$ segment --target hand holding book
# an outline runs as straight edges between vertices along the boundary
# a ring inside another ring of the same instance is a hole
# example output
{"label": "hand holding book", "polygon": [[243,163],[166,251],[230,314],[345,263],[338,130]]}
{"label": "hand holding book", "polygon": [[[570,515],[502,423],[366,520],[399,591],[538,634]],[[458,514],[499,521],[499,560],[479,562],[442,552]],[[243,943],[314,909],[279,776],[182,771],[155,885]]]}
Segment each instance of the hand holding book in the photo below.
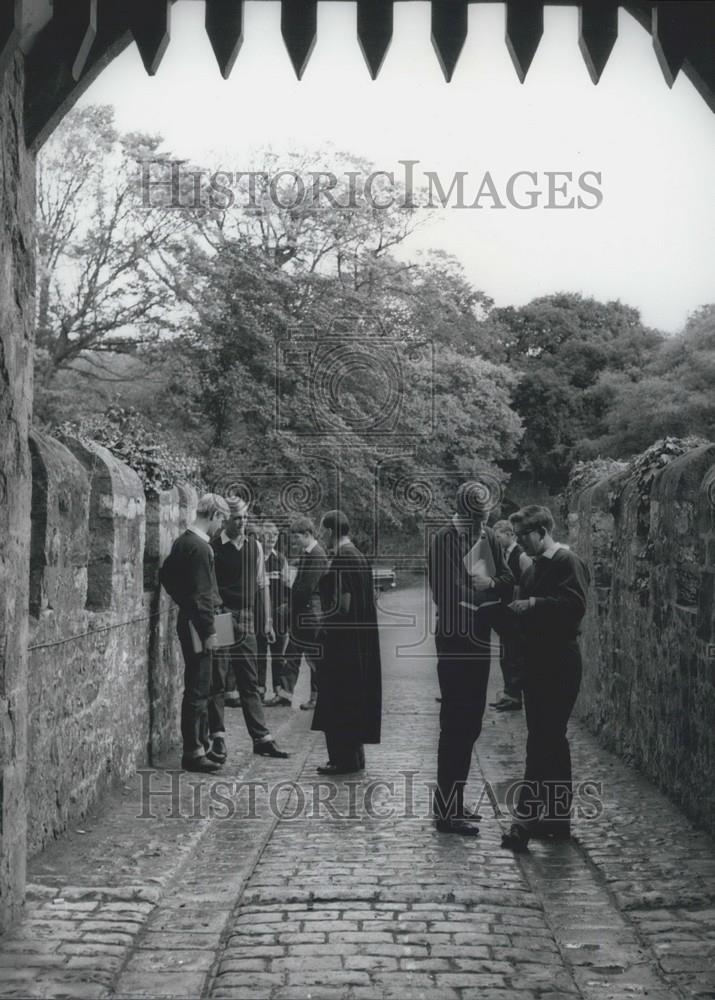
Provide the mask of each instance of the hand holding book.
{"label": "hand holding book", "polygon": [[470,577],[470,585],[476,593],[475,598],[479,603],[483,603],[484,592],[492,589],[492,582],[496,572],[496,568],[493,555],[486,535],[482,533],[476,543],[466,554],[463,560],[465,568]]}
{"label": "hand holding book", "polygon": [[232,613],[228,612],[214,615],[215,633],[204,640],[199,636],[192,622],[188,623],[194,652],[198,654],[202,652],[235,644],[235,638]]}

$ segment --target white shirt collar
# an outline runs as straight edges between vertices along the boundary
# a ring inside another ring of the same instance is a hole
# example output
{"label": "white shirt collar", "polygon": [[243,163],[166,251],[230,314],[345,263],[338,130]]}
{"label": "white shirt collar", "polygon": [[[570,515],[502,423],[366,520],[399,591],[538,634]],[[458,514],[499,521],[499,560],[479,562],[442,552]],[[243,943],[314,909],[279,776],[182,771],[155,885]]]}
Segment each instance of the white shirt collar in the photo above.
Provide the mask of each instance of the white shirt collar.
{"label": "white shirt collar", "polygon": [[351,544],[351,540],[348,536],[338,542],[337,548],[339,548],[344,545]]}
{"label": "white shirt collar", "polygon": [[187,529],[195,534],[208,544],[210,540],[210,538],[205,532],[194,525],[190,525]]}
{"label": "white shirt collar", "polygon": [[310,553],[317,544],[317,539],[312,538],[304,550],[305,553]]}
{"label": "white shirt collar", "polygon": [[513,541],[504,552],[505,558],[507,558],[514,549],[516,547],[517,543],[516,541]]}
{"label": "white shirt collar", "polygon": [[221,540],[224,545],[228,543],[233,544],[236,549],[240,551],[242,549],[244,541],[246,536],[240,536],[236,539],[231,539],[224,530],[221,533]]}
{"label": "white shirt collar", "polygon": [[565,547],[562,543],[554,542],[553,544],[543,551],[540,555],[545,558],[552,559],[556,551],[560,549]]}

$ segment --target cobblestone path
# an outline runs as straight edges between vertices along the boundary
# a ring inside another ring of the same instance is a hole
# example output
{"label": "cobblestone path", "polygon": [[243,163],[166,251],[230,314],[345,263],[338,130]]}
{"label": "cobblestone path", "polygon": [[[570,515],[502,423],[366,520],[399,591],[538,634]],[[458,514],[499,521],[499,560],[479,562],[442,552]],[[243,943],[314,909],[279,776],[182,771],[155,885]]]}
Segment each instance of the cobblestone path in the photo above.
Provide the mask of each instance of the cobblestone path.
{"label": "cobblestone path", "polygon": [[[402,591],[382,598],[385,699],[383,744],[367,748],[368,768],[360,780],[320,781],[314,767],[326,760],[322,735],[309,732],[309,714],[277,708],[269,716],[280,740],[295,753],[288,761],[268,761],[251,755],[239,711],[231,717],[231,756],[219,780],[161,770],[144,773],[78,830],[30,862],[27,918],[0,942],[0,997],[135,998],[298,998],[525,1000],[715,997],[715,843],[700,833],[648,782],[604,750],[577,725],[572,727],[575,775],[593,786],[583,788],[573,844],[537,844],[519,859],[499,847],[510,783],[521,775],[525,734],[522,716],[487,711],[470,790],[484,818],[478,840],[436,834],[427,816],[438,725],[437,687],[430,643],[420,642],[422,613],[418,591]],[[499,687],[499,668],[492,670],[492,693]],[[592,792],[601,785],[602,809]]]}

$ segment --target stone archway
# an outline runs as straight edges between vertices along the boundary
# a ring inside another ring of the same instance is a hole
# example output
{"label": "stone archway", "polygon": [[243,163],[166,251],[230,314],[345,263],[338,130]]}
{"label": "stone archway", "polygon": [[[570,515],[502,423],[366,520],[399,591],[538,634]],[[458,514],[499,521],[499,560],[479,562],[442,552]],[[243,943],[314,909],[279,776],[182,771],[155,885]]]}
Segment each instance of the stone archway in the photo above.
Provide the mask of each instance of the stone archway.
{"label": "stone archway", "polygon": [[[25,796],[27,709],[27,654],[31,478],[28,438],[31,413],[34,304],[34,154],[64,114],[111,60],[135,40],[148,73],[155,72],[169,43],[172,0],[4,0],[0,9],[0,594],[0,917],[0,931],[15,919],[24,899],[26,831]],[[618,3],[613,0],[590,0],[579,5],[579,45],[594,84],[598,82],[617,37],[618,7],[623,6],[652,36],[656,56],[670,86],[681,68],[715,111],[715,62],[711,55],[715,2]],[[506,2],[505,39],[518,76],[523,83],[543,32],[543,3],[524,0]],[[446,79],[450,80],[467,34],[468,3],[478,0],[432,0],[432,41]],[[223,76],[228,77],[241,45],[243,0],[206,0],[206,29]],[[357,0],[357,31],[369,72],[376,78],[392,37],[393,0]],[[317,34],[317,0],[282,0],[282,34],[298,78],[306,67]]]}

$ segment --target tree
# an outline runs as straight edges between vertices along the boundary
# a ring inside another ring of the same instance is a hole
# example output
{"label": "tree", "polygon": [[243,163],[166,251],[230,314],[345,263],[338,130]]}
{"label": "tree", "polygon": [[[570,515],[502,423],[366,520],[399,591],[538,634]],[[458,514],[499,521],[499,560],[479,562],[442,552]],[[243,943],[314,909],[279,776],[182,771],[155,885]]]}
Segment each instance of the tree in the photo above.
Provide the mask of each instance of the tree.
{"label": "tree", "polygon": [[603,434],[605,417],[612,400],[606,387],[612,377],[635,378],[657,351],[664,337],[643,325],[637,310],[618,302],[601,303],[577,294],[559,293],[534,300],[522,308],[495,309],[487,321],[496,333],[497,348],[505,360],[523,373],[514,394],[514,406],[524,422],[524,434],[519,451],[520,464],[535,479],[557,490],[565,485],[571,466],[576,459],[585,457],[579,442]]}
{"label": "tree", "polygon": [[[157,357],[169,360],[174,376],[156,406],[185,425],[201,429],[207,480],[225,484],[250,473],[260,485],[259,505],[279,516],[280,488],[286,476],[316,473],[320,494],[328,498],[332,486],[316,454],[341,464],[343,482],[358,529],[366,530],[371,520],[375,474],[385,433],[403,458],[393,466],[394,476],[411,481],[428,471],[465,478],[480,467],[503,479],[499,463],[512,456],[522,428],[509,403],[516,379],[506,368],[480,358],[466,336],[478,325],[475,304],[481,298],[446,260],[406,266],[386,254],[380,258],[372,284],[357,290],[335,273],[306,272],[277,263],[272,255],[257,253],[244,237],[206,254],[191,244],[173,274],[194,314],[187,332],[152,349]],[[396,528],[416,527],[415,520],[385,500],[387,520]],[[446,343],[448,330],[461,315],[465,332],[455,349]],[[437,328],[444,341],[434,345],[426,333]],[[446,505],[453,499],[445,493],[436,499]],[[452,275],[451,285],[442,283],[446,272]]]}
{"label": "tree", "polygon": [[[187,190],[183,211],[201,248],[217,251],[228,245],[250,246],[259,255],[292,274],[337,276],[345,289],[357,292],[371,284],[379,262],[419,226],[414,204],[400,186],[378,172],[365,159],[336,151],[278,153],[263,149],[242,173],[221,170],[210,172],[197,165],[182,165],[180,173]],[[307,302],[317,286],[306,280],[303,289]],[[164,190],[164,205],[170,200],[170,193]],[[329,173],[324,169],[327,161],[332,165]],[[193,196],[189,191],[194,177]]]}
{"label": "tree", "polygon": [[138,158],[155,154],[161,143],[160,137],[134,133],[120,135],[115,128],[113,108],[106,106],[90,106],[71,110],[43,149],[38,161],[37,188],[37,320],[35,377],[38,413],[51,406],[58,373],[72,369],[79,380],[106,380],[112,377],[99,356],[108,353],[130,353],[156,335],[172,302],[165,286],[155,279],[148,261],[186,224],[181,214],[143,208],[139,192]]}
{"label": "tree", "polygon": [[[82,182],[61,171],[63,152],[47,156],[52,179],[64,178],[64,200],[91,194],[92,215],[76,207],[59,211],[60,196],[45,197],[43,332],[41,341],[48,385],[77,397],[78,381],[91,372],[112,390],[118,377],[133,377],[142,363],[153,379],[151,389],[132,385],[132,405],[178,449],[201,455],[204,478],[219,489],[250,476],[259,506],[278,515],[297,493],[285,490],[286,476],[313,482],[324,506],[335,506],[329,464],[339,462],[357,531],[370,526],[376,471],[387,433],[399,455],[394,470],[407,482],[434,472],[463,479],[481,469],[502,480],[501,462],[512,457],[522,428],[509,403],[517,381],[503,365],[485,358],[484,322],[493,302],[467,280],[457,260],[436,252],[406,262],[393,253],[416,226],[414,209],[392,184],[371,196],[364,184],[351,191],[348,178],[370,176],[370,165],[350,156],[339,157],[331,200],[301,197],[301,171],[325,157],[294,158],[276,186],[279,164],[270,153],[251,179],[244,178],[223,206],[210,186],[194,201],[192,178],[205,176],[198,168],[184,168],[180,208],[158,196],[145,217],[134,204],[137,170],[128,178],[121,172],[136,155],[157,159],[158,139],[118,137],[107,109],[88,109],[71,122]],[[386,515],[394,527],[416,526],[413,516],[384,500]],[[102,391],[78,401],[78,410],[119,403]],[[436,478],[436,503],[451,505],[453,489],[443,490]],[[256,185],[243,202],[238,198],[244,184]],[[93,131],[100,137],[94,146],[87,140]],[[132,351],[128,365],[119,351]]]}
{"label": "tree", "polygon": [[599,453],[621,458],[643,451],[657,438],[672,436],[683,438],[694,435],[715,440],[715,398],[713,392],[715,381],[715,305],[711,304],[702,307],[690,316],[680,334],[664,340],[640,370],[626,372],[603,372],[593,391],[594,398],[599,399],[603,415],[599,428],[582,442],[580,447],[586,458]]}

